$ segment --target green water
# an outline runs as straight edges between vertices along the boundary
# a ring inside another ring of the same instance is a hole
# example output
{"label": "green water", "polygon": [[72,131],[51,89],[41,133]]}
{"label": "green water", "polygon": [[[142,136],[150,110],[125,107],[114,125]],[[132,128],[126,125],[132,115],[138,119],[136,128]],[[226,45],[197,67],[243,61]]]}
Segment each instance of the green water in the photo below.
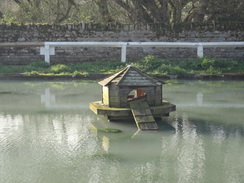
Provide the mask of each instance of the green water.
{"label": "green water", "polygon": [[[128,121],[113,123],[109,122],[101,116],[95,115],[89,108],[89,102],[101,100],[101,86],[96,83],[74,82],[0,82],[0,183],[116,183],[134,182],[147,183],[155,182],[164,183],[193,183],[209,182],[220,183],[244,183],[244,82],[233,82],[227,81],[219,82],[185,81],[181,84],[164,86],[164,99],[177,105],[177,112],[171,113],[169,118],[165,118],[159,123],[160,131],[138,132],[134,122]],[[110,128],[122,130],[122,133],[108,133],[94,130],[97,128]]]}

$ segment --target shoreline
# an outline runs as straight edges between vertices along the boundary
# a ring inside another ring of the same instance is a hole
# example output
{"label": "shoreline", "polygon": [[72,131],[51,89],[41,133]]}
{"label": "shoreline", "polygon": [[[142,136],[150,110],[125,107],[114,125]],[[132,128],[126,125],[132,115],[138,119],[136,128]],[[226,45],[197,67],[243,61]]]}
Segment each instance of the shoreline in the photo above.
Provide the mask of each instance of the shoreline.
{"label": "shoreline", "polygon": [[[29,76],[22,74],[0,74],[0,81],[5,80],[48,80],[52,81],[61,80],[71,80],[69,81],[76,80],[97,80],[105,78],[111,75],[112,74],[98,74],[78,75],[54,75],[56,76],[50,75],[35,75]],[[232,73],[228,73],[224,74],[219,74],[213,75],[201,74],[181,75],[151,75],[151,76],[164,80],[243,80],[244,82],[244,74]]]}

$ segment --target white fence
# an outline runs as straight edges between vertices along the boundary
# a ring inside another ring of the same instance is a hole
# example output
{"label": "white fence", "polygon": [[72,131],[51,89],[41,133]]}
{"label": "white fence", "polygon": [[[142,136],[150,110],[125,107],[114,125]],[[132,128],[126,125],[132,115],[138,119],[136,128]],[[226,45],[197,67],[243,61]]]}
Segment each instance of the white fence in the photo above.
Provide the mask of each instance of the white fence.
{"label": "white fence", "polygon": [[41,55],[45,55],[45,62],[50,63],[50,57],[51,55],[55,55],[55,47],[117,47],[121,48],[121,62],[126,62],[126,53],[127,47],[163,47],[186,48],[195,48],[196,50],[197,56],[201,58],[204,56],[204,48],[211,47],[244,47],[244,42],[199,42],[195,43],[191,42],[40,42],[34,43],[36,42],[29,42],[21,43],[17,42],[19,43],[0,43],[0,47],[16,47],[16,46],[20,47],[35,46],[39,46],[40,48],[40,53]]}

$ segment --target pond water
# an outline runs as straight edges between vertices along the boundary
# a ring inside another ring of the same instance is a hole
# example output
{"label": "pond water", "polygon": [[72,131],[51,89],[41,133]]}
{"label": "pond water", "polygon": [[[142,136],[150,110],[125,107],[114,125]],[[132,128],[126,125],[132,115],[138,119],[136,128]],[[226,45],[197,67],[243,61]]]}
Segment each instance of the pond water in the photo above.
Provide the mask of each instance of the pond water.
{"label": "pond water", "polygon": [[[130,121],[118,122],[109,122],[102,116],[98,116],[89,109],[89,103],[101,99],[101,86],[96,83],[76,82],[28,82],[0,81],[0,183],[7,183],[95,183],[155,182],[176,183],[192,182],[239,183],[244,182],[244,82],[228,81],[185,81],[181,84],[169,84],[164,86],[164,98],[177,105],[177,110],[158,123],[160,129],[156,131],[138,132],[135,123]],[[95,130],[101,128],[113,128],[122,130],[122,133],[107,133]]]}

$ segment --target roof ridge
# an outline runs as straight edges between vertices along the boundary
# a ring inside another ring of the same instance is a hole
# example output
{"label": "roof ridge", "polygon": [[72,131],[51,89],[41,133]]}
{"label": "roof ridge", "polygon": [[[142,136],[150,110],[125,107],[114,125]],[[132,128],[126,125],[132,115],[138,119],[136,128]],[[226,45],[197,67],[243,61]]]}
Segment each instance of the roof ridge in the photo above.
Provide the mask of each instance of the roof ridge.
{"label": "roof ridge", "polygon": [[125,80],[126,76],[127,73],[131,70],[133,70],[143,77],[145,77],[145,79],[150,81],[153,85],[158,85],[164,83],[164,82],[144,72],[137,68],[132,65],[129,65],[127,66],[118,72],[106,78],[99,82],[98,83],[103,86],[105,86],[107,85],[115,79],[115,78],[119,77],[121,78],[118,78],[116,85],[119,86],[121,85],[122,86],[126,84],[122,82]]}
{"label": "roof ridge", "polygon": [[104,86],[109,84],[111,81],[122,73],[124,72],[124,70],[128,69],[126,68],[128,67],[124,68],[119,71],[118,72],[111,75],[105,78],[101,81],[98,82],[99,84]]}
{"label": "roof ridge", "polygon": [[120,85],[119,84],[123,79],[126,74],[133,66],[129,65],[127,66],[125,71],[121,77],[121,78],[116,85]]}

